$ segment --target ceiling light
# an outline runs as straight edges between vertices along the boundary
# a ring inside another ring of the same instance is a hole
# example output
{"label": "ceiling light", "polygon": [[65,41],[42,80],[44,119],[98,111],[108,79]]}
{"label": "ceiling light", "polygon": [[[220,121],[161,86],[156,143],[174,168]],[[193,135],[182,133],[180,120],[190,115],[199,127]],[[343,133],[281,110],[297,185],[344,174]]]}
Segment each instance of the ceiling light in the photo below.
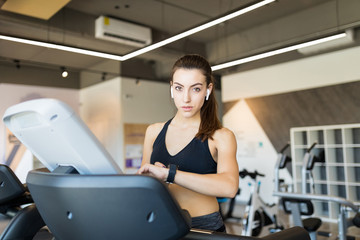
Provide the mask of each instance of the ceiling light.
{"label": "ceiling light", "polygon": [[65,67],[61,67],[61,74],[63,78],[66,78],[68,76],[68,72]]}
{"label": "ceiling light", "polygon": [[136,51],[130,53],[123,56],[123,60],[126,60],[145,53],[173,42],[191,35],[211,27],[231,19],[256,9],[270,3],[276,1],[274,0],[266,0],[249,6],[239,10],[232,13],[206,23],[199,26],[186,31],[169,38],[159,42],[140,49]]}
{"label": "ceiling light", "polygon": [[307,47],[326,42],[331,41],[337,39],[346,37],[346,33],[342,33],[338,34],[307,42],[287,47],[267,52],[256,55],[251,56],[244,58],[228,62],[213,66],[212,65],[212,70],[214,71],[242,64],[261,59],[280,54]]}
{"label": "ceiling light", "polygon": [[92,56],[104,58],[114,60],[120,61],[124,61],[129,59],[140,55],[173,42],[191,35],[193,34],[211,27],[239,16],[263,6],[270,3],[276,0],[265,0],[262,1],[221,17],[179,34],[164,40],[140,49],[130,53],[123,56],[105,53],[95,51],[72,47],[51,43],[49,43],[33,40],[3,35],[0,35],[0,39],[5,40],[22,43],[43,47],[77,53]]}
{"label": "ceiling light", "polygon": [[304,55],[309,55],[323,52],[335,49],[337,48],[349,46],[355,42],[354,35],[354,30],[352,29],[348,29],[344,32],[346,33],[346,37],[339,38],[335,40],[329,41],[326,42],[326,43],[314,45],[302,48],[297,50],[300,53]]}
{"label": "ceiling light", "polygon": [[72,47],[56,44],[43,42],[34,40],[26,39],[15,37],[0,35],[0,39],[5,40],[22,43],[43,47],[60,50],[88,55],[98,57],[110,59],[115,60],[122,61],[122,57],[117,55],[110,54],[89,50]]}

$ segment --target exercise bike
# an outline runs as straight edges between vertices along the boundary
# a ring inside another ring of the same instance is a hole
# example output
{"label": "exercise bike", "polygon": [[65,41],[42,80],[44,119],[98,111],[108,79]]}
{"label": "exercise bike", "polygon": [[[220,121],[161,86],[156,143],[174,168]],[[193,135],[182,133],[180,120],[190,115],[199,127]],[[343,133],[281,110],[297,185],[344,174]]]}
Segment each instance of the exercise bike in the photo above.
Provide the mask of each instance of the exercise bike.
{"label": "exercise bike", "polygon": [[[240,189],[235,197],[230,199],[228,210],[224,215],[223,213],[223,218],[225,221],[230,219],[234,219],[237,221],[243,220],[246,229],[252,229],[251,234],[253,236],[260,234],[262,226],[264,226],[263,219],[267,219],[267,224],[270,218],[271,223],[276,222],[276,216],[271,219],[271,217],[266,218],[262,218],[260,212],[258,211],[253,214],[252,215],[256,218],[250,222],[242,217],[238,216],[234,216],[233,212],[235,207],[235,202],[236,196],[240,194]],[[285,182],[281,179],[279,179],[279,170],[285,168],[287,163],[291,161],[291,158],[284,153],[285,151],[290,145],[288,142],[283,148],[279,151],[275,167],[275,180],[274,178],[275,186],[275,190],[278,191],[281,187],[285,187],[287,190],[287,185],[281,183]],[[252,212],[254,208],[251,208],[251,197],[248,203],[247,213]],[[269,229],[274,232],[282,229],[283,228],[277,225],[276,227]],[[240,177],[244,178],[249,174],[244,172],[239,172]],[[257,198],[258,190],[255,190],[256,194],[255,198]],[[261,200],[263,205],[268,205]],[[248,230],[248,234],[250,235],[249,230]],[[225,201],[222,198],[221,201]],[[248,214],[244,217],[248,217]],[[257,210],[256,206],[255,210]]]}
{"label": "exercise bike", "polygon": [[250,190],[250,198],[248,204],[246,205],[244,218],[243,219],[243,226],[242,235],[249,236],[258,236],[261,232],[263,227],[271,224],[275,224],[274,228],[270,228],[270,232],[275,232],[283,230],[283,226],[279,225],[277,217],[278,211],[276,204],[269,204],[265,203],[259,195],[260,186],[261,182],[257,181],[257,177],[263,177],[266,175],[256,172],[249,172],[245,169],[239,172],[241,178],[250,177],[252,181],[249,182]]}
{"label": "exercise bike", "polygon": [[[263,177],[266,175],[261,174],[256,171],[251,173],[244,169],[243,171],[239,172],[240,177],[244,179],[247,175],[253,180],[249,184],[250,188],[250,198],[245,210],[245,215],[243,221],[244,228],[242,234],[248,236],[257,236],[260,234],[263,227],[272,224],[275,226],[269,229],[271,233],[279,231],[285,228],[278,223],[278,207],[275,203],[270,205],[264,202],[259,195],[260,186],[261,182],[256,180],[258,176]],[[274,173],[274,179],[275,191],[279,191],[279,189],[283,187],[287,190],[286,184],[284,184],[284,180],[280,179],[279,174],[280,170],[285,168],[287,164],[292,160],[285,152],[291,144],[287,143],[278,153]]]}

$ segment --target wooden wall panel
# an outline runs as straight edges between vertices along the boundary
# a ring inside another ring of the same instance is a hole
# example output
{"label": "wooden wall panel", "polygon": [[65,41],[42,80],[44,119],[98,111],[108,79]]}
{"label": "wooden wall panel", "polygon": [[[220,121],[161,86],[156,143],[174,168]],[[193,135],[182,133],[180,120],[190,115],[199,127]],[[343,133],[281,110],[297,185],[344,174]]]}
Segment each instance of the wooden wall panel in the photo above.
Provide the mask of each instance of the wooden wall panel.
{"label": "wooden wall panel", "polygon": [[360,81],[349,83],[312,89],[261,97],[249,98],[246,101],[272,143],[274,147],[278,150],[288,141],[290,141],[290,128],[294,127],[328,125],[355,123],[360,123]]}
{"label": "wooden wall panel", "polygon": [[145,134],[146,130],[149,125],[150,124],[140,124],[124,123],[124,144],[141,144],[141,146],[144,142]]}
{"label": "wooden wall panel", "polygon": [[225,115],[234,105],[240,101],[241,100],[234,100],[236,101],[231,101],[223,103],[223,115]]}

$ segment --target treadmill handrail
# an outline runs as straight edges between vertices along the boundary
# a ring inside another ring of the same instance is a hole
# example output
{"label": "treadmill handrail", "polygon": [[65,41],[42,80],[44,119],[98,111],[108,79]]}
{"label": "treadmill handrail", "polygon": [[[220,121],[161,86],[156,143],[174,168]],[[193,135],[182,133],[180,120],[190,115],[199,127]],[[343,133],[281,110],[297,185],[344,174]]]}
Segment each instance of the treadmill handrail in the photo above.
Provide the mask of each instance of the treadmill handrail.
{"label": "treadmill handrail", "polygon": [[347,199],[336,196],[329,195],[311,194],[291,193],[277,192],[273,192],[273,196],[289,198],[295,199],[306,200],[313,200],[326,201],[333,202],[349,207],[355,212],[359,212],[359,206],[348,200]]}

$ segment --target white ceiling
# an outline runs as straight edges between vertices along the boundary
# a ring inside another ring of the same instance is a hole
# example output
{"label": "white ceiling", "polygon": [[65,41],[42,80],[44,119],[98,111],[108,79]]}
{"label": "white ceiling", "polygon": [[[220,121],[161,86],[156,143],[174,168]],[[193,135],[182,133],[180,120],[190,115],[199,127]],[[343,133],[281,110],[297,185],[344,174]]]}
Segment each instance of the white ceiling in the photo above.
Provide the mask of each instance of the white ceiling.
{"label": "white ceiling", "polygon": [[[175,59],[186,53],[198,53],[206,56],[212,64],[216,64],[298,42],[328,34],[350,27],[355,28],[360,25],[360,16],[357,12],[360,6],[359,0],[279,0],[266,6],[204,31],[193,35],[183,40],[176,42],[117,65],[114,61],[70,53],[0,40],[0,64],[13,64],[13,60],[17,59],[23,64],[30,64],[38,66],[51,67],[65,66],[80,71],[106,71],[112,73],[131,75],[138,73],[140,78],[146,73],[138,70],[147,68],[154,73],[149,73],[149,79],[156,80],[162,80],[167,79],[171,65]],[[154,34],[154,40],[158,41],[206,22],[220,16],[258,1],[250,0],[101,0],[72,0],[62,9],[47,21],[0,10],[0,34],[15,36],[95,50],[123,55],[136,49],[133,47],[94,38],[94,20],[100,15],[110,16],[133,22],[150,27]],[[222,75],[257,67],[261,64],[271,64],[295,58],[304,57],[295,52],[282,57],[216,72]]]}

